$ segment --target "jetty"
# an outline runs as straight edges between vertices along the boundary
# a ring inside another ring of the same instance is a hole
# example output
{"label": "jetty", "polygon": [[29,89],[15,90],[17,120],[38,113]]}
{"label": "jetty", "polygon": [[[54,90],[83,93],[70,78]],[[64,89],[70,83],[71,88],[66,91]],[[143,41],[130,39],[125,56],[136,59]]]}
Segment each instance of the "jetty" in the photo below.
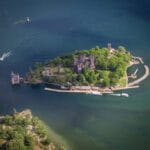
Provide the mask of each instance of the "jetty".
{"label": "jetty", "polygon": [[133,56],[132,58],[135,60],[139,61],[141,64],[144,64],[144,62],[142,58],[141,57],[137,57]]}
{"label": "jetty", "polygon": [[140,78],[132,82],[128,83],[128,87],[131,87],[138,84],[144,80],[149,76],[149,67],[146,65],[144,65],[145,70],[145,74]]}
{"label": "jetty", "polygon": [[43,89],[45,90],[55,92],[68,93],[87,93],[85,94],[89,93],[87,94],[91,93],[91,94],[96,92],[105,94],[106,92],[106,94],[113,93],[113,91],[109,90],[111,91],[102,91],[88,90],[63,90],[59,89],[47,88],[47,87]]}
{"label": "jetty", "polygon": [[125,87],[118,87],[112,88],[112,92],[113,91],[125,90],[138,88],[141,87],[139,85],[133,86],[128,86],[128,85]]}

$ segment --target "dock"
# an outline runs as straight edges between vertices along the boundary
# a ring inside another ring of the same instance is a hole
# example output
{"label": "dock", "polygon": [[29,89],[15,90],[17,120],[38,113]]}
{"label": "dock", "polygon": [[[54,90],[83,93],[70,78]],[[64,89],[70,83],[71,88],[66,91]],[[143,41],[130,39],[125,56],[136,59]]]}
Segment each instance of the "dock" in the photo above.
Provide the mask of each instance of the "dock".
{"label": "dock", "polygon": [[132,82],[128,83],[128,87],[131,87],[138,84],[144,80],[149,76],[149,67],[146,65],[144,65],[145,71],[144,75],[140,78]]}
{"label": "dock", "polygon": [[144,62],[142,58],[141,57],[137,57],[133,56],[133,59],[137,60],[142,64],[144,64]]}
{"label": "dock", "polygon": [[48,88],[44,88],[44,90],[46,90],[54,92],[68,93],[89,93],[96,92],[100,92],[104,94],[107,93],[105,94],[109,93],[113,93],[113,91],[105,91],[101,92],[101,91],[87,90],[64,90],[58,89]]}

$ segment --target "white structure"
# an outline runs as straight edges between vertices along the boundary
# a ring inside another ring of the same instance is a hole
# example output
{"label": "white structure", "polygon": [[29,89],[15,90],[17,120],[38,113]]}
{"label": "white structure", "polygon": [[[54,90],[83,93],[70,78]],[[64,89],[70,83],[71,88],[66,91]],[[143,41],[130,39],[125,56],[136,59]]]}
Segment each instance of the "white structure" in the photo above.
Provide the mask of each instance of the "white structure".
{"label": "white structure", "polygon": [[30,17],[26,17],[26,19],[27,23],[31,22],[30,19]]}
{"label": "white structure", "polygon": [[12,72],[11,75],[11,81],[12,85],[20,84],[20,77],[18,73],[16,74]]}
{"label": "white structure", "polygon": [[111,54],[112,53],[116,50],[113,48],[112,49],[111,43],[108,43],[108,48]]}
{"label": "white structure", "polygon": [[53,70],[50,68],[48,68],[42,72],[42,75],[46,77],[50,77],[53,76]]}

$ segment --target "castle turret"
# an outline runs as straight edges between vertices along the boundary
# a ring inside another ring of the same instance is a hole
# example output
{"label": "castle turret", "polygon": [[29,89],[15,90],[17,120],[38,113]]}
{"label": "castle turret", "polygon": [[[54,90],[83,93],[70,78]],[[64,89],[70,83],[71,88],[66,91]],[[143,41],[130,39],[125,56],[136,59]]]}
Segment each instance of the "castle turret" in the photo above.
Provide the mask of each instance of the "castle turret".
{"label": "castle turret", "polygon": [[111,43],[106,44],[108,45],[108,48],[111,54],[112,53],[115,51],[114,47],[113,49]]}
{"label": "castle turret", "polygon": [[109,50],[111,50],[112,49],[111,44],[112,43],[108,43],[107,45]]}

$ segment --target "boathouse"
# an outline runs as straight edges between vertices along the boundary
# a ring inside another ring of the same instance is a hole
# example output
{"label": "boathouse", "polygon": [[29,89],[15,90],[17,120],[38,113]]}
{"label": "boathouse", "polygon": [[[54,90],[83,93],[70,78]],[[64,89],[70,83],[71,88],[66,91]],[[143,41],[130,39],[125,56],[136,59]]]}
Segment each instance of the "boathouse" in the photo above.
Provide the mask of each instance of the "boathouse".
{"label": "boathouse", "polygon": [[11,74],[11,81],[12,85],[19,84],[20,84],[20,75],[17,73],[16,75],[13,71]]}

